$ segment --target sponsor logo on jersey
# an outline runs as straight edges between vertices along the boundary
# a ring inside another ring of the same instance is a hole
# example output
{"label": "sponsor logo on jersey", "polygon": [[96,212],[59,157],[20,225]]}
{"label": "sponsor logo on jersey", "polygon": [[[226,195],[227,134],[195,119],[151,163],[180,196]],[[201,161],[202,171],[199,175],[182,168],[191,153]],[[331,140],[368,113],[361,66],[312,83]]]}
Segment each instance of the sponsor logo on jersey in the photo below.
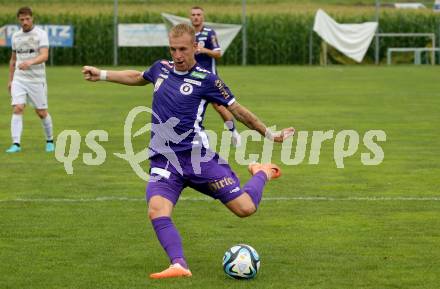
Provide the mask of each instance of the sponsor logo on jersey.
{"label": "sponsor logo on jersey", "polygon": [[[221,189],[225,187],[230,185],[234,185],[236,182],[230,177],[223,177],[222,179],[218,180],[208,183],[209,188],[213,191],[216,191]],[[235,190],[235,189],[231,191],[231,192]]]}
{"label": "sponsor logo on jersey", "polygon": [[226,90],[225,85],[223,81],[219,79],[218,79],[214,81],[215,85],[219,90],[219,91],[225,99],[228,99],[230,96],[228,92]]}
{"label": "sponsor logo on jersey", "polygon": [[230,194],[240,191],[240,187],[236,187],[229,192],[230,193],[232,193]]}
{"label": "sponsor logo on jersey", "polygon": [[208,36],[209,33],[205,31],[201,33],[201,35],[206,36]]}
{"label": "sponsor logo on jersey", "polygon": [[20,54],[27,53],[33,53],[36,51],[33,49],[26,50],[22,49],[18,49],[17,48],[16,53]]}
{"label": "sponsor logo on jersey", "polygon": [[199,72],[194,71],[189,75],[192,77],[200,79],[205,79],[207,75],[207,74]]}
{"label": "sponsor logo on jersey", "polygon": [[184,81],[188,83],[195,84],[193,85],[201,86],[201,82],[196,80],[185,78],[184,77]]}
{"label": "sponsor logo on jersey", "polygon": [[184,95],[190,95],[193,91],[193,87],[192,85],[188,83],[185,83],[180,86],[180,92]]}
{"label": "sponsor logo on jersey", "polygon": [[200,41],[198,43],[201,45],[202,42],[204,46],[204,41],[208,40],[207,39],[207,37],[201,37],[197,39]]}

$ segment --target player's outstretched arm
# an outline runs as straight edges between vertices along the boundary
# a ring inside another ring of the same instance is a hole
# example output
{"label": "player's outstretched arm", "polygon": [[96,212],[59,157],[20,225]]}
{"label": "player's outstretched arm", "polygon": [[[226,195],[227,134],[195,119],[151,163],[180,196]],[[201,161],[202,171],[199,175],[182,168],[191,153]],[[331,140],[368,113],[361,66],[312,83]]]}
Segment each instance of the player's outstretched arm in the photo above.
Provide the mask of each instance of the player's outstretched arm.
{"label": "player's outstretched arm", "polygon": [[238,103],[239,102],[235,102],[229,106],[228,109],[234,116],[238,120],[251,129],[258,131],[259,133],[267,138],[272,140],[276,142],[282,142],[289,137],[293,135],[295,131],[293,127],[283,129],[279,132],[274,132],[270,131],[258,117],[246,108]]}
{"label": "player's outstretched arm", "polygon": [[126,85],[135,86],[141,86],[150,83],[142,77],[142,72],[137,71],[133,70],[115,71],[111,70],[101,70],[95,67],[91,66],[84,66],[82,70],[85,80],[94,82],[99,81],[107,81]]}

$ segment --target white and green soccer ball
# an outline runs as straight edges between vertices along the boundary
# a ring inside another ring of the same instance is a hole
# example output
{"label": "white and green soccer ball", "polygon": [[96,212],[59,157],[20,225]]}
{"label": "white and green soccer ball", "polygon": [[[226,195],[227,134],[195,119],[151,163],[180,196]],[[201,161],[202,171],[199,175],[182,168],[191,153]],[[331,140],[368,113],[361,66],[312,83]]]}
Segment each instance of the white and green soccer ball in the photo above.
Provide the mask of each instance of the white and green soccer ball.
{"label": "white and green soccer ball", "polygon": [[229,276],[236,279],[250,279],[254,278],[257,274],[259,270],[260,266],[260,258],[256,250],[250,246],[245,244],[239,244],[232,247],[225,252],[223,259],[223,268],[225,273]]}

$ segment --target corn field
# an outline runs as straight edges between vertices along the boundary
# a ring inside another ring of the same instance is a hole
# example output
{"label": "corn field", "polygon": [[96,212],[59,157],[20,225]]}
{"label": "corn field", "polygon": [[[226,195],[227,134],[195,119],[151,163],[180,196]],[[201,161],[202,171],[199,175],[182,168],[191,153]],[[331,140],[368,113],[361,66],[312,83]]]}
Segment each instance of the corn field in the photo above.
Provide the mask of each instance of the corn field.
{"label": "corn field", "polygon": [[[299,65],[319,63],[321,39],[312,30],[314,13],[292,14],[253,14],[247,17],[247,38],[248,42],[247,63],[251,65],[268,64],[295,64]],[[56,15],[38,15],[38,23],[45,24],[68,24],[74,26],[75,36],[73,48],[53,48],[52,53],[53,63],[57,65],[108,65],[113,63],[113,19],[111,14],[89,16],[85,15],[60,14]],[[395,12],[381,14],[380,25],[380,32],[412,32],[435,33],[437,38],[437,47],[440,39],[440,16],[433,13]],[[143,47],[135,48],[120,47],[119,52],[119,65],[148,65],[158,58],[170,58],[166,47],[158,48]],[[380,43],[380,59],[384,62],[387,47],[426,47],[429,43],[429,39],[403,38],[384,38]],[[242,58],[242,37],[241,32],[232,43],[219,63],[232,65],[241,64]],[[144,13],[120,16],[119,23],[162,23],[160,13]],[[343,23],[357,23],[374,20],[370,15],[350,15],[333,15],[336,21]],[[209,20],[213,22],[230,23],[240,23],[242,18],[238,15],[211,15]],[[10,56],[10,48],[0,47],[0,63],[7,63]],[[0,15],[0,26],[15,23],[14,15]],[[374,58],[374,41],[366,56],[365,63],[372,63]]]}

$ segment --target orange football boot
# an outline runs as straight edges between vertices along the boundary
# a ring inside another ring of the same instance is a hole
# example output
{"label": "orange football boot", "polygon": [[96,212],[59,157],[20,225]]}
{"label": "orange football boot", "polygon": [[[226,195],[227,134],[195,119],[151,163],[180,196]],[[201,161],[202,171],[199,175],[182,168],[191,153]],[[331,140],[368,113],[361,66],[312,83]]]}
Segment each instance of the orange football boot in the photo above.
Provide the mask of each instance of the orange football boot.
{"label": "orange football boot", "polygon": [[191,271],[190,270],[183,267],[178,263],[170,265],[170,267],[161,272],[151,274],[149,278],[156,279],[170,278],[181,277],[191,277],[192,275]]}
{"label": "orange football boot", "polygon": [[277,165],[268,163],[269,164],[251,163],[248,167],[248,171],[253,175],[260,171],[263,171],[266,175],[268,180],[279,178],[281,175],[281,170]]}

